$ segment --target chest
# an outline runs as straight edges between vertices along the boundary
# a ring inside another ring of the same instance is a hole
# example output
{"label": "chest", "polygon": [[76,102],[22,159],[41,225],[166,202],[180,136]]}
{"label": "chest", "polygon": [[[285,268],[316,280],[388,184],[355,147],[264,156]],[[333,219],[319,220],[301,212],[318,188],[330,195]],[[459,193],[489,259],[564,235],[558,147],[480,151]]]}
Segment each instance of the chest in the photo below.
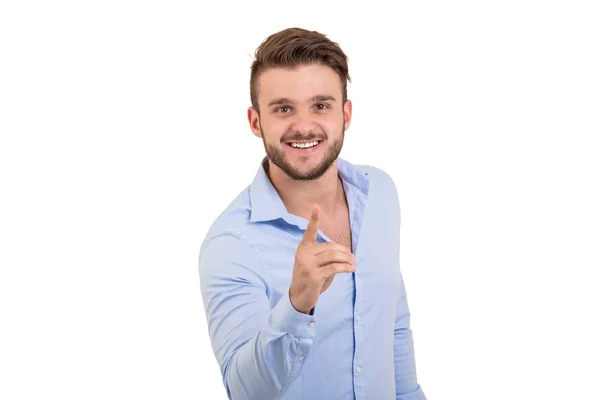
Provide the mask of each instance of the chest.
{"label": "chest", "polygon": [[320,228],[332,241],[341,244],[351,249],[352,249],[352,243],[351,228],[349,218],[347,210],[345,213],[341,213],[335,220],[324,222]]}

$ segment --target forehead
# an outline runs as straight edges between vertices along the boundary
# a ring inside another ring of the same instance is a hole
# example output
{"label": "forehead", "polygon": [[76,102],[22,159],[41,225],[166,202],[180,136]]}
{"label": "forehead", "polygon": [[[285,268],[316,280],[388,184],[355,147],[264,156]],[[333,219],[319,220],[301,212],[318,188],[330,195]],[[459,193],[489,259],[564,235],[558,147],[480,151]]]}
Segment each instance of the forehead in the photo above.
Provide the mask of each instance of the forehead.
{"label": "forehead", "polygon": [[331,67],[320,65],[308,65],[298,67],[293,69],[279,68],[271,68],[261,73],[258,81],[259,97],[259,103],[268,102],[273,99],[283,97],[289,98],[300,101],[308,99],[316,95],[329,95],[333,96],[337,99],[341,99],[341,82],[337,73]]}

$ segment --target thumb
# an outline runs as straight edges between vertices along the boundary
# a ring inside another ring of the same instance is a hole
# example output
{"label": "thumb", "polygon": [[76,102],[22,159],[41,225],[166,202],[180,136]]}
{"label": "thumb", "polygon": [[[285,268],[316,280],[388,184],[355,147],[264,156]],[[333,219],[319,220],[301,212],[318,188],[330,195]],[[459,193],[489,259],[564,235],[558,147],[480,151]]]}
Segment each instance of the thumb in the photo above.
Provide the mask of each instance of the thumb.
{"label": "thumb", "polygon": [[317,236],[319,228],[320,210],[319,206],[315,203],[313,205],[311,218],[307,226],[306,230],[300,243],[300,244],[305,246],[310,245],[316,243]]}

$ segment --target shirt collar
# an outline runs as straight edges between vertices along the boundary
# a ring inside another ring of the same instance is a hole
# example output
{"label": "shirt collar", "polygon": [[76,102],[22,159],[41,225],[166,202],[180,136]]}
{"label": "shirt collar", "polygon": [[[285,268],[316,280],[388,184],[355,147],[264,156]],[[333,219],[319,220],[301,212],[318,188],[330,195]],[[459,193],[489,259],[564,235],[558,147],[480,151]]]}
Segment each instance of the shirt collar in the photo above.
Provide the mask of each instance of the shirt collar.
{"label": "shirt collar", "polygon": [[[271,182],[266,173],[265,168],[268,164],[267,156],[261,162],[254,180],[250,186],[250,197],[251,207],[250,222],[260,222],[274,220],[280,218],[295,225],[297,224],[297,217],[288,213],[283,202]],[[344,159],[338,157],[338,173],[344,182],[355,187],[366,196],[369,190],[369,182],[368,173],[360,169]]]}

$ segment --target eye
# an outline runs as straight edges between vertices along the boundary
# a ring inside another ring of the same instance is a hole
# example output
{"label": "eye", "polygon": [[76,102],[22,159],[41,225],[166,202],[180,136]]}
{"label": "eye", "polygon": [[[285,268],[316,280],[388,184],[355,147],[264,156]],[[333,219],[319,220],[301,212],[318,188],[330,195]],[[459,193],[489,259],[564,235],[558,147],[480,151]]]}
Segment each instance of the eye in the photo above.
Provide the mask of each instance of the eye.
{"label": "eye", "polygon": [[317,110],[322,111],[330,107],[326,104],[322,103],[320,103],[316,104],[316,106]]}
{"label": "eye", "polygon": [[292,107],[286,106],[280,106],[275,109],[276,112],[281,113],[289,113],[291,108]]}

